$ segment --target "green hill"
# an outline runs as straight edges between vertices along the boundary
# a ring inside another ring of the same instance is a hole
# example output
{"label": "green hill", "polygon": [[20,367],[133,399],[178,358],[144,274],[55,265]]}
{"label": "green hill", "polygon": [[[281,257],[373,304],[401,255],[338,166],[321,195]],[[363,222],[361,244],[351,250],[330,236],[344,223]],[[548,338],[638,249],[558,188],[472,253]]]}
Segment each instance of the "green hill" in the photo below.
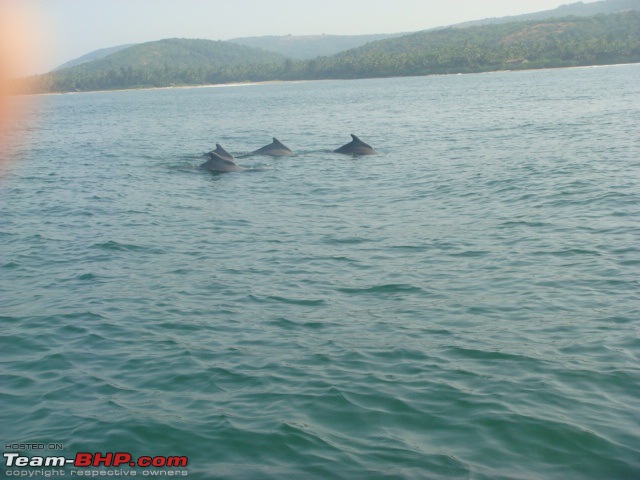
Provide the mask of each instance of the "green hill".
{"label": "green hill", "polygon": [[126,48],[128,48],[136,44],[126,44],[102,49],[91,52],[75,59],[69,61],[61,65],[52,71],[57,71],[79,65],[85,63],[90,62],[101,59]]}
{"label": "green hill", "polygon": [[228,40],[230,42],[275,52],[288,57],[301,60],[314,58],[320,56],[327,56],[362,46],[370,42],[402,36],[407,33],[397,33],[395,34],[351,35],[308,35],[298,36],[294,35],[278,36],[244,37]]}
{"label": "green hill", "polygon": [[[53,91],[94,90],[213,83],[217,81],[228,81],[227,77],[242,69],[254,69],[259,65],[276,68],[284,62],[285,58],[275,53],[227,42],[196,39],[166,39],[157,41],[134,45],[120,50],[103,58],[38,76],[36,80],[45,91]],[[217,76],[212,77],[212,72],[216,72]]]}
{"label": "green hill", "polygon": [[[305,60],[321,56],[328,56],[359,47],[371,42],[405,35],[408,33],[393,33],[391,34],[354,35],[297,35],[275,36],[245,37],[235,38],[227,41],[234,43],[277,53],[293,59]],[[541,20],[571,16],[592,16],[598,14],[608,14],[631,10],[640,10],[640,0],[604,0],[586,4],[582,2],[563,5],[555,9],[522,15],[485,19],[455,24],[453,28],[465,28],[471,26]],[[130,44],[97,50],[67,62],[53,70],[55,71],[100,59],[134,45]]]}
{"label": "green hill", "polygon": [[155,69],[169,66],[177,69],[197,67],[214,67],[249,64],[270,63],[282,61],[283,57],[275,53],[250,47],[233,44],[227,42],[198,39],[166,39],[157,41],[133,45],[101,59],[72,68],[80,70],[97,71],[118,68],[141,67]]}
{"label": "green hill", "polygon": [[[294,59],[307,60],[321,56],[329,56],[363,46],[371,42],[408,35],[405,33],[397,33],[393,34],[363,35],[298,35],[276,36],[245,37],[228,40],[231,42],[275,52]],[[451,25],[455,28],[465,28],[476,26],[520,22],[545,20],[570,16],[593,16],[599,14],[610,14],[633,10],[640,10],[640,0],[604,0],[590,3],[579,2],[563,5],[554,9],[521,15],[495,18],[490,18]]]}
{"label": "green hill", "polygon": [[224,42],[173,39],[137,45],[120,51],[102,59],[31,78],[31,92],[55,92],[228,83],[233,82],[343,78],[358,78],[480,72],[496,70],[542,68],[640,62],[640,11],[630,11],[616,14],[565,18],[460,28],[448,28],[426,31],[371,43],[336,55],[301,61],[295,61],[270,52]]}
{"label": "green hill", "polygon": [[452,27],[415,33],[398,38],[379,41],[330,57],[316,59],[297,65],[296,74],[303,78],[353,78],[476,72],[509,69],[544,68],[604,64],[640,62],[640,11],[631,11],[616,14],[587,17],[567,17],[555,19],[461,28]]}

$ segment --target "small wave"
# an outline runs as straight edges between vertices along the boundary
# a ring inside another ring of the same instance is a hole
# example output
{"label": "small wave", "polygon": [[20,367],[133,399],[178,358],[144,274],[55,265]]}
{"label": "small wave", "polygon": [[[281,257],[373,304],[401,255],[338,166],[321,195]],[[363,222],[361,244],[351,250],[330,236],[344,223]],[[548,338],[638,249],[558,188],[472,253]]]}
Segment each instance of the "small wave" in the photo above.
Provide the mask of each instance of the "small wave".
{"label": "small wave", "polygon": [[104,316],[90,311],[83,311],[81,312],[77,312],[65,314],[57,315],[51,318],[58,318],[70,320],[74,320],[78,319],[83,320],[89,320],[102,321],[107,319]]}
{"label": "small wave", "polygon": [[146,250],[146,247],[130,244],[120,243],[116,241],[110,240],[110,241],[94,244],[92,247],[112,251],[141,251]]}
{"label": "small wave", "polygon": [[540,227],[548,227],[552,226],[552,224],[544,222],[517,221],[506,221],[497,226],[500,228],[523,227],[539,228]]}
{"label": "small wave", "polygon": [[635,266],[640,265],[640,259],[631,259],[629,260],[622,260],[618,262],[620,264],[618,265],[627,266]]}
{"label": "small wave", "polygon": [[405,293],[426,293],[422,288],[407,284],[385,284],[383,285],[377,285],[369,287],[359,287],[361,288],[348,287],[338,288],[337,290],[343,293],[352,294],[382,294]]}
{"label": "small wave", "polygon": [[94,244],[93,247],[98,248],[109,250],[125,250],[133,248],[140,248],[135,246],[129,245],[121,244],[115,241],[106,241],[108,242],[97,243],[99,244]]}
{"label": "small wave", "polygon": [[578,248],[572,248],[574,249],[569,249],[550,251],[537,251],[531,252],[531,255],[544,256],[546,255],[551,256],[566,257],[576,255],[582,255],[601,256],[601,253],[595,250],[582,249]]}
{"label": "small wave", "polygon": [[91,273],[87,273],[80,275],[76,278],[79,280],[87,281],[88,280],[92,280],[97,278],[97,276]]}
{"label": "small wave", "polygon": [[475,348],[455,346],[453,346],[448,349],[453,355],[465,358],[472,359],[503,361],[528,362],[534,362],[537,361],[533,358],[521,355],[503,352],[496,350],[483,350]]}
{"label": "small wave", "polygon": [[454,253],[449,253],[448,255],[452,257],[481,257],[486,255],[490,252],[482,250],[481,250],[466,250],[466,251]]}
{"label": "small wave", "polygon": [[[547,416],[527,415],[516,413],[502,413],[498,416],[487,411],[478,421],[479,434],[487,438],[492,438],[496,452],[508,453],[514,458],[535,459],[541,478],[550,478],[559,473],[558,478],[636,478],[637,468],[637,451],[610,439],[587,427],[570,423],[563,419],[554,419]],[[497,472],[500,468],[500,461],[492,461],[487,464],[487,470]],[[553,460],[549,456],[550,448],[553,448]],[[562,469],[558,471],[558,465],[565,465]],[[582,460],[576,462],[576,457]]]}
{"label": "small wave", "polygon": [[288,304],[294,305],[311,306],[320,306],[326,304],[325,300],[321,299],[292,298],[273,295],[266,296],[261,298],[250,295],[253,299],[260,303],[265,302],[272,302]]}
{"label": "small wave", "polygon": [[332,236],[325,239],[323,243],[334,244],[343,244],[352,245],[366,243],[372,241],[367,238],[351,237],[341,238],[337,238]]}
{"label": "small wave", "polygon": [[388,247],[390,250],[405,252],[403,251],[410,252],[422,252],[428,250],[429,247],[425,245],[397,245]]}
{"label": "small wave", "polygon": [[294,330],[300,328],[306,328],[314,330],[322,329],[326,324],[322,322],[313,321],[307,322],[303,321],[299,322],[282,317],[279,317],[269,323],[275,326],[289,331]]}

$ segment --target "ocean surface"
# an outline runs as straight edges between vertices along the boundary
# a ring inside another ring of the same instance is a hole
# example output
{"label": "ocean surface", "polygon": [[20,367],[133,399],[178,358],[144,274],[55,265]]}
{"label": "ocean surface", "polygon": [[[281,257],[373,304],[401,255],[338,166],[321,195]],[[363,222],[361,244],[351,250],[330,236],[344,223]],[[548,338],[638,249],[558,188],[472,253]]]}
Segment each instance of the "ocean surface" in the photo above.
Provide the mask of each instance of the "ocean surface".
{"label": "ocean surface", "polygon": [[[0,439],[5,451],[27,456],[119,452],[140,456],[187,456],[187,468],[61,468],[63,475],[166,475],[169,470],[192,479],[640,479],[640,65],[606,67],[403,78],[67,94],[15,99],[26,107],[21,144],[7,155],[0,177]],[[219,142],[249,170],[217,175],[196,168]],[[358,158],[332,153],[354,133],[382,154]],[[289,158],[244,156],[270,142],[274,135],[297,154]],[[48,478],[51,469],[8,466],[4,457],[0,474]]]}

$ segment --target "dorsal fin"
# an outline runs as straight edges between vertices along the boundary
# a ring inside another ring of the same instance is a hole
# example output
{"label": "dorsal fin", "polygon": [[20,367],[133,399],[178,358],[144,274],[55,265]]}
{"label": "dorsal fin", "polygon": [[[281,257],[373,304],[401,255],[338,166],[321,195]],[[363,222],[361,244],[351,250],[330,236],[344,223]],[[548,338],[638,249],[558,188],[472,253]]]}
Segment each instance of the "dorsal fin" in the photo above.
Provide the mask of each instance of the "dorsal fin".
{"label": "dorsal fin", "polygon": [[354,155],[372,155],[378,153],[369,145],[362,141],[354,134],[350,134],[352,141],[342,146],[333,152]]}
{"label": "dorsal fin", "polygon": [[356,144],[368,147],[371,147],[356,136],[357,135],[351,134],[352,140],[353,138],[352,142]]}
{"label": "dorsal fin", "polygon": [[274,144],[283,149],[290,152],[292,151],[285,145],[277,139],[278,138],[273,137],[273,144]]}
{"label": "dorsal fin", "polygon": [[213,152],[222,157],[230,160],[234,160],[234,157],[228,152],[218,143],[216,143],[216,148]]}
{"label": "dorsal fin", "polygon": [[294,153],[285,145],[276,138],[272,136],[272,143],[264,146],[251,153],[261,155],[282,156],[290,156]]}

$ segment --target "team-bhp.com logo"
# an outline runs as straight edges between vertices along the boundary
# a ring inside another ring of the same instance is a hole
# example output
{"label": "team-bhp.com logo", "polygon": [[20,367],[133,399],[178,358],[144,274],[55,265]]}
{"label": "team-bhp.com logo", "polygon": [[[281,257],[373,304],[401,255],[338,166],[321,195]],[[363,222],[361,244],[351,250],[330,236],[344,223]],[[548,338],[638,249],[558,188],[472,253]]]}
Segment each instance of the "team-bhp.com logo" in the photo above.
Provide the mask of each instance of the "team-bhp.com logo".
{"label": "team-bhp.com logo", "polygon": [[19,453],[13,452],[4,453],[5,463],[6,468],[23,468],[28,467],[61,468],[69,465],[77,468],[106,467],[118,468],[125,467],[154,468],[183,468],[187,466],[189,459],[185,456],[140,456],[135,458],[130,453],[124,452],[93,453],[83,452],[77,453],[73,459],[62,456],[23,456]]}

